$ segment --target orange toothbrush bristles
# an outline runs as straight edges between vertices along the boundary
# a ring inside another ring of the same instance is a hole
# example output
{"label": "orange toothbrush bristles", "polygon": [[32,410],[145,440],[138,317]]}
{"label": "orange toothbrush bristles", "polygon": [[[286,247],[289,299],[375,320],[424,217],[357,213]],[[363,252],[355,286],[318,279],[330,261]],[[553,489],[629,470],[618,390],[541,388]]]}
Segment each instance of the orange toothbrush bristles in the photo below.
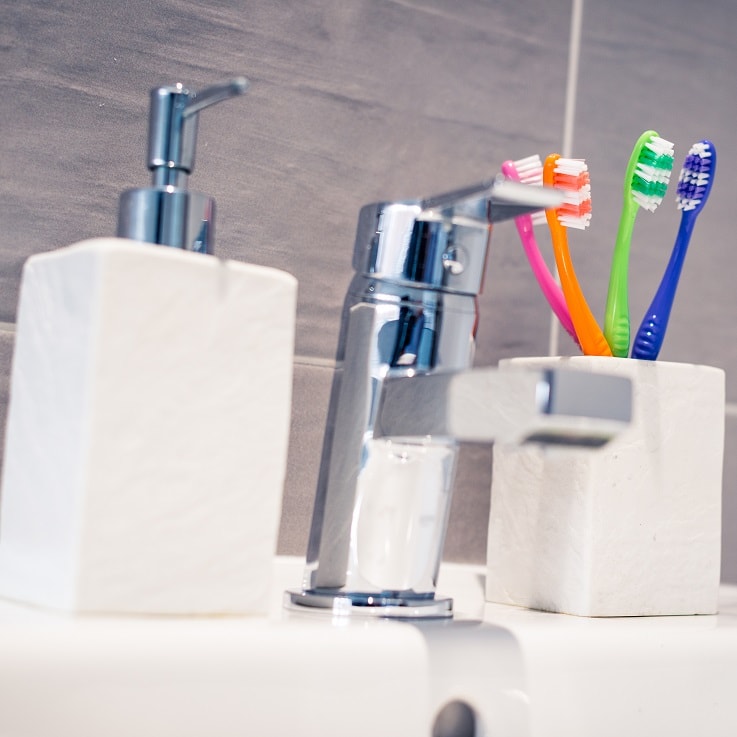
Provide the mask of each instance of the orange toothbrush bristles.
{"label": "orange toothbrush bristles", "polygon": [[550,154],[545,161],[543,171],[543,184],[566,190],[567,194],[564,203],[556,209],[547,210],[546,214],[561,285],[582,350],[585,355],[612,355],[610,348],[586,301],[575,273],[569,249],[566,229],[570,227],[585,229],[591,220],[591,196],[588,170],[583,160],[562,158],[557,154]]}

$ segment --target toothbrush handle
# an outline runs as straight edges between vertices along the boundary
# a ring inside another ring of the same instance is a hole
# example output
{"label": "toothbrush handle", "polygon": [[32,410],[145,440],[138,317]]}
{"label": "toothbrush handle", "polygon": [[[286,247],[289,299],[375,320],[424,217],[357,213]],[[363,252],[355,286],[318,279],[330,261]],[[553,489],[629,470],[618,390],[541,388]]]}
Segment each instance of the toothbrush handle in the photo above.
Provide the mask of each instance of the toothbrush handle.
{"label": "toothbrush handle", "polygon": [[582,350],[585,355],[592,355],[611,356],[611,350],[598,325],[587,303],[575,273],[569,251],[566,230],[559,222],[555,210],[547,210],[546,215],[551,235],[556,262],[561,281],[561,285]]}
{"label": "toothbrush handle", "polygon": [[657,291],[641,323],[633,343],[632,357],[645,360],[656,360],[663,343],[678,283],[693,229],[695,218],[684,212],[681,221],[673,250]]}
{"label": "toothbrush handle", "polygon": [[629,353],[630,335],[630,322],[628,300],[628,275],[630,246],[633,229],[638,207],[629,199],[625,199],[621,215],[614,249],[607,297],[604,328],[604,334],[614,356],[621,357],[627,357]]}
{"label": "toothbrush handle", "polygon": [[541,254],[534,235],[534,228],[531,215],[523,215],[514,220],[525,252],[533,272],[542,291],[550,306],[564,328],[575,342],[579,344],[578,339],[563,292],[559,284],[555,280]]}

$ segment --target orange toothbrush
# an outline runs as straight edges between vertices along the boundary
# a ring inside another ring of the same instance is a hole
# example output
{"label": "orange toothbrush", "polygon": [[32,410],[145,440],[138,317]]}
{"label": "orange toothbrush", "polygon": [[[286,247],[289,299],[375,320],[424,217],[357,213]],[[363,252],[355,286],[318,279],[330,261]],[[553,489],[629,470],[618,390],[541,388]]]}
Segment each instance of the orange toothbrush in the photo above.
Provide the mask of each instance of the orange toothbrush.
{"label": "orange toothbrush", "polygon": [[557,154],[550,154],[545,161],[543,171],[543,184],[566,190],[566,200],[558,208],[545,210],[561,285],[581,348],[585,355],[611,356],[612,352],[586,301],[575,273],[568,245],[567,228],[585,229],[589,224],[591,217],[591,203],[590,182],[587,166],[583,160],[563,158]]}

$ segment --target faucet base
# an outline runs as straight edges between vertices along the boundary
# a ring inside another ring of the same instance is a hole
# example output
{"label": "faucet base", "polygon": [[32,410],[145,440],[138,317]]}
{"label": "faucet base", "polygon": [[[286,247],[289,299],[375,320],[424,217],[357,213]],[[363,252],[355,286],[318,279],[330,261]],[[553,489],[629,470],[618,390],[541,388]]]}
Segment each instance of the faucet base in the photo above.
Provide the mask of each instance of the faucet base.
{"label": "faucet base", "polygon": [[286,590],[284,597],[284,606],[289,609],[304,611],[308,609],[328,611],[335,616],[363,616],[405,619],[444,619],[453,617],[453,598],[408,598],[383,594],[343,593],[315,590]]}

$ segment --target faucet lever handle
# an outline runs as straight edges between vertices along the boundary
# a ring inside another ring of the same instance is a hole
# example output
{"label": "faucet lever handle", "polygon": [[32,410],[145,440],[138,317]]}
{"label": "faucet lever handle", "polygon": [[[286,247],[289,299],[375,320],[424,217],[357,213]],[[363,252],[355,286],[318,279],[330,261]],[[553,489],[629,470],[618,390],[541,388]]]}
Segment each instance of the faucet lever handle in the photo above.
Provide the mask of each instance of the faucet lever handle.
{"label": "faucet lever handle", "polygon": [[423,199],[419,202],[423,212],[435,211],[450,216],[461,213],[486,221],[490,224],[510,219],[538,210],[555,207],[563,203],[564,195],[561,190],[551,187],[532,186],[509,180],[499,174],[496,178],[473,185]]}

